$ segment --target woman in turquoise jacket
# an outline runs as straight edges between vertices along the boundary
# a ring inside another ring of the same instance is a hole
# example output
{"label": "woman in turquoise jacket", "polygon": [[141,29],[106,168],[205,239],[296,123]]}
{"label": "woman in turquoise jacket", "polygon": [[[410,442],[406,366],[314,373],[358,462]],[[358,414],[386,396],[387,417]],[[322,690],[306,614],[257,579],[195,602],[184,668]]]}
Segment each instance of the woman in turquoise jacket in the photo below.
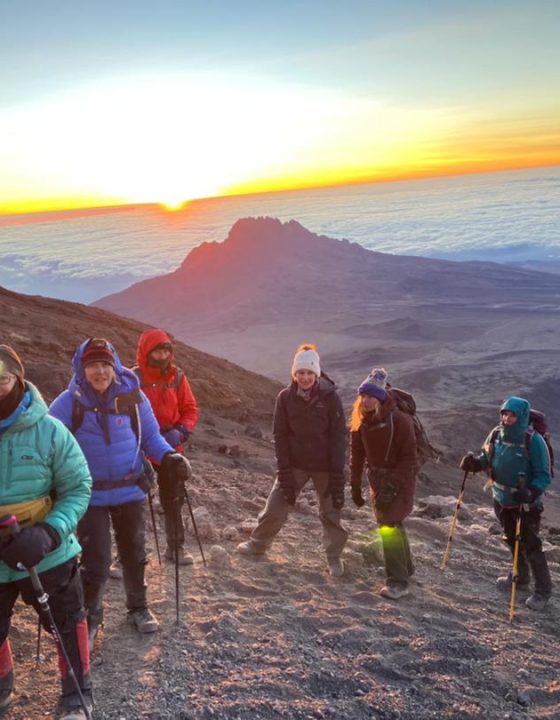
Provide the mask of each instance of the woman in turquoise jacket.
{"label": "woman in turquoise jacket", "polygon": [[[551,481],[551,463],[548,449],[542,435],[529,429],[530,403],[523,398],[512,396],[504,402],[500,410],[501,422],[488,436],[478,457],[471,453],[461,459],[461,468],[467,472],[489,471],[491,477],[495,512],[504,530],[508,546],[514,553],[516,520],[521,512],[521,537],[517,588],[528,588],[532,571],[536,591],[526,600],[526,605],[533,610],[545,609],[551,594],[552,584],[546,557],[542,549],[542,542],[539,535],[544,493]],[[511,574],[497,579],[498,589],[506,591],[511,589],[512,579]]]}
{"label": "woman in turquoise jacket", "polygon": [[[50,606],[84,696],[91,703],[87,630],[80,577],[77,571],[77,556],[81,549],[74,530],[87,509],[91,493],[91,478],[86,460],[76,441],[63,424],[47,414],[47,407],[38,390],[24,379],[24,368],[16,352],[7,345],[0,345],[0,516],[17,515],[21,531],[16,536],[6,535],[0,537],[0,711],[10,703],[13,686],[12,655],[8,638],[11,615],[16,600],[20,593],[24,602],[40,609],[27,572],[18,568],[36,567],[49,600]],[[79,717],[80,700],[64,663],[61,659],[62,687],[59,717]]]}

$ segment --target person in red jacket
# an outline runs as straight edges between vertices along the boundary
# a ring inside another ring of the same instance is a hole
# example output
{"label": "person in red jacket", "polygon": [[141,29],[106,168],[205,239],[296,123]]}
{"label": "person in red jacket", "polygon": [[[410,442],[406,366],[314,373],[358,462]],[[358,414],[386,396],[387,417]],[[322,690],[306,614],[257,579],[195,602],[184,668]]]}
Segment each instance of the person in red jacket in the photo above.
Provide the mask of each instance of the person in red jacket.
{"label": "person in red jacket", "polygon": [[[196,400],[186,376],[175,364],[172,338],[162,329],[152,329],[144,332],[140,337],[137,348],[137,366],[133,368],[139,378],[141,388],[148,397],[164,438],[177,452],[182,453],[188,438],[197,424],[199,412]],[[179,550],[178,555],[179,563],[185,565],[192,564],[194,558],[184,550],[185,534],[181,510],[176,505],[169,505],[162,491],[158,472],[158,483],[165,524],[167,544],[165,556],[170,562],[175,562],[176,532]],[[152,462],[157,470],[157,465]]]}
{"label": "person in red jacket", "polygon": [[365,504],[362,494],[362,476],[365,465],[370,487],[372,502],[382,541],[387,579],[386,585],[379,591],[382,596],[396,600],[408,594],[409,579],[415,573],[407,534],[402,522],[412,512],[418,466],[415,434],[412,418],[397,408],[396,401],[387,385],[387,372],[383,369],[374,369],[359,387],[350,422],[351,440],[351,451],[350,462],[352,497],[355,505],[359,508]]}

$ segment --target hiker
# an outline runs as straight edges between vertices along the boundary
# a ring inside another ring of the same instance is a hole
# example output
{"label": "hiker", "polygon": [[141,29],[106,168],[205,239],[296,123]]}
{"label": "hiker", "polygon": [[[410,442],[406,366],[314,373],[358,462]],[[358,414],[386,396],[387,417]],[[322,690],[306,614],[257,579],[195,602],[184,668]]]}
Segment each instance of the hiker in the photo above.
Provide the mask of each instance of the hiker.
{"label": "hiker", "polygon": [[81,567],[88,621],[89,642],[92,648],[103,619],[103,600],[111,563],[111,523],[122,567],[128,620],[141,634],[157,631],[158,621],[148,607],[145,580],[146,551],[145,542],[145,508],[149,482],[144,471],[143,450],[160,463],[166,490],[171,498],[181,496],[191,471],[186,458],[176,453],[161,435],[150,404],[139,388],[138,378],[130,369],[124,368],[113,345],[103,338],[91,338],[81,343],[72,360],[73,376],[68,387],[51,404],[50,413],[71,429],[86,456],[93,479],[92,499],[88,509],[78,526],[78,536],[83,549]]}
{"label": "hiker", "polygon": [[[49,605],[80,688],[89,708],[92,703],[92,695],[86,617],[83,602],[83,591],[76,561],[81,548],[74,533],[77,523],[86,511],[91,493],[91,478],[85,457],[70,432],[59,422],[47,414],[47,407],[37,388],[24,378],[24,367],[17,353],[8,345],[0,345],[0,518],[16,515],[20,530],[17,534],[4,529],[0,538],[0,713],[11,701],[14,679],[12,657],[8,636],[15,602],[20,594],[24,603],[31,605],[39,612],[40,606],[27,572],[21,568],[36,568],[49,599]],[[86,714],[80,714],[80,698],[59,650],[59,665],[62,683],[58,717],[86,718]],[[51,628],[41,615],[43,626],[50,632]]]}
{"label": "hiker", "polygon": [[379,594],[395,601],[409,594],[409,580],[415,571],[407,535],[403,522],[412,510],[418,465],[415,433],[412,417],[398,409],[396,399],[387,385],[387,370],[374,368],[359,387],[350,420],[351,442],[350,466],[352,498],[358,508],[365,504],[362,492],[362,476],[365,465],[374,510],[382,542],[387,580]]}
{"label": "hiker", "polygon": [[314,345],[301,345],[296,352],[291,369],[292,383],[278,394],[274,409],[273,428],[277,466],[277,476],[264,508],[258,517],[258,523],[249,540],[238,545],[237,550],[244,555],[263,555],[285,522],[300,492],[311,479],[318,497],[320,519],[323,530],[323,543],[330,575],[340,577],[344,572],[344,564],[340,557],[348,535],[340,522],[341,510],[344,504],[345,423],[342,405],[334,384],[326,375],[321,373],[320,358]]}
{"label": "hiker", "polygon": [[[544,492],[551,481],[550,456],[544,439],[538,432],[529,430],[530,404],[526,399],[511,396],[502,404],[500,411],[500,425],[489,434],[478,457],[471,452],[461,459],[460,466],[463,471],[475,473],[486,469],[491,477],[495,513],[504,531],[506,542],[513,554],[515,545],[515,532],[516,520],[521,512],[521,537],[518,568],[517,589],[529,590],[531,570],[534,581],[534,592],[526,600],[527,608],[538,611],[543,610],[548,604],[552,588],[551,577],[539,534]],[[505,592],[511,592],[512,573],[497,578],[497,588]]]}
{"label": "hiker", "polygon": [[[183,453],[187,441],[198,421],[199,411],[194,395],[186,376],[175,364],[173,343],[169,335],[161,329],[152,329],[144,332],[140,337],[137,348],[137,365],[133,369],[140,381],[140,386],[150,402],[161,432],[166,441],[179,453]],[[175,562],[175,549],[177,540],[177,557],[180,565],[189,565],[193,563],[193,557],[184,550],[185,530],[181,510],[182,503],[169,503],[165,493],[162,489],[162,482],[158,472],[158,483],[161,504],[163,509],[167,544],[165,558],[171,562]],[[159,469],[156,461],[150,458],[156,471]]]}

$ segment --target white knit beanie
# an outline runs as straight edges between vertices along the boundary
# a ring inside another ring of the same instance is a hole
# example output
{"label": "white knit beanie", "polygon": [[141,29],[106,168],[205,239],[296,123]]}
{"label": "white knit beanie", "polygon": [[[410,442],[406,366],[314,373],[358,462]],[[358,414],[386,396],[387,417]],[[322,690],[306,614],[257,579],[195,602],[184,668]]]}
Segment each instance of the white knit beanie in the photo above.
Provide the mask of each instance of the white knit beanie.
{"label": "white knit beanie", "polygon": [[308,345],[303,345],[296,351],[291,370],[292,378],[298,370],[308,370],[314,373],[319,377],[321,373],[320,366],[320,358],[314,346]]}

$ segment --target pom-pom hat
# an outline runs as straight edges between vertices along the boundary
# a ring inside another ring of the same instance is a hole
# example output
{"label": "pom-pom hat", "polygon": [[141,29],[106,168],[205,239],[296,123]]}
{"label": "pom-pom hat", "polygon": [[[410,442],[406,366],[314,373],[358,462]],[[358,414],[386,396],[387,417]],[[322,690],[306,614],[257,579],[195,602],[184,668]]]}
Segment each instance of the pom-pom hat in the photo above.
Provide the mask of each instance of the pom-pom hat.
{"label": "pom-pom hat", "polygon": [[310,344],[308,345],[303,345],[298,348],[294,357],[291,373],[293,378],[298,370],[307,370],[312,372],[319,378],[321,374],[320,363],[320,359],[315,346]]}
{"label": "pom-pom hat", "polygon": [[386,388],[388,377],[388,375],[386,370],[382,368],[374,368],[364,381],[361,384],[358,389],[358,393],[361,395],[366,395],[374,397],[382,401],[386,400],[387,394]]}

